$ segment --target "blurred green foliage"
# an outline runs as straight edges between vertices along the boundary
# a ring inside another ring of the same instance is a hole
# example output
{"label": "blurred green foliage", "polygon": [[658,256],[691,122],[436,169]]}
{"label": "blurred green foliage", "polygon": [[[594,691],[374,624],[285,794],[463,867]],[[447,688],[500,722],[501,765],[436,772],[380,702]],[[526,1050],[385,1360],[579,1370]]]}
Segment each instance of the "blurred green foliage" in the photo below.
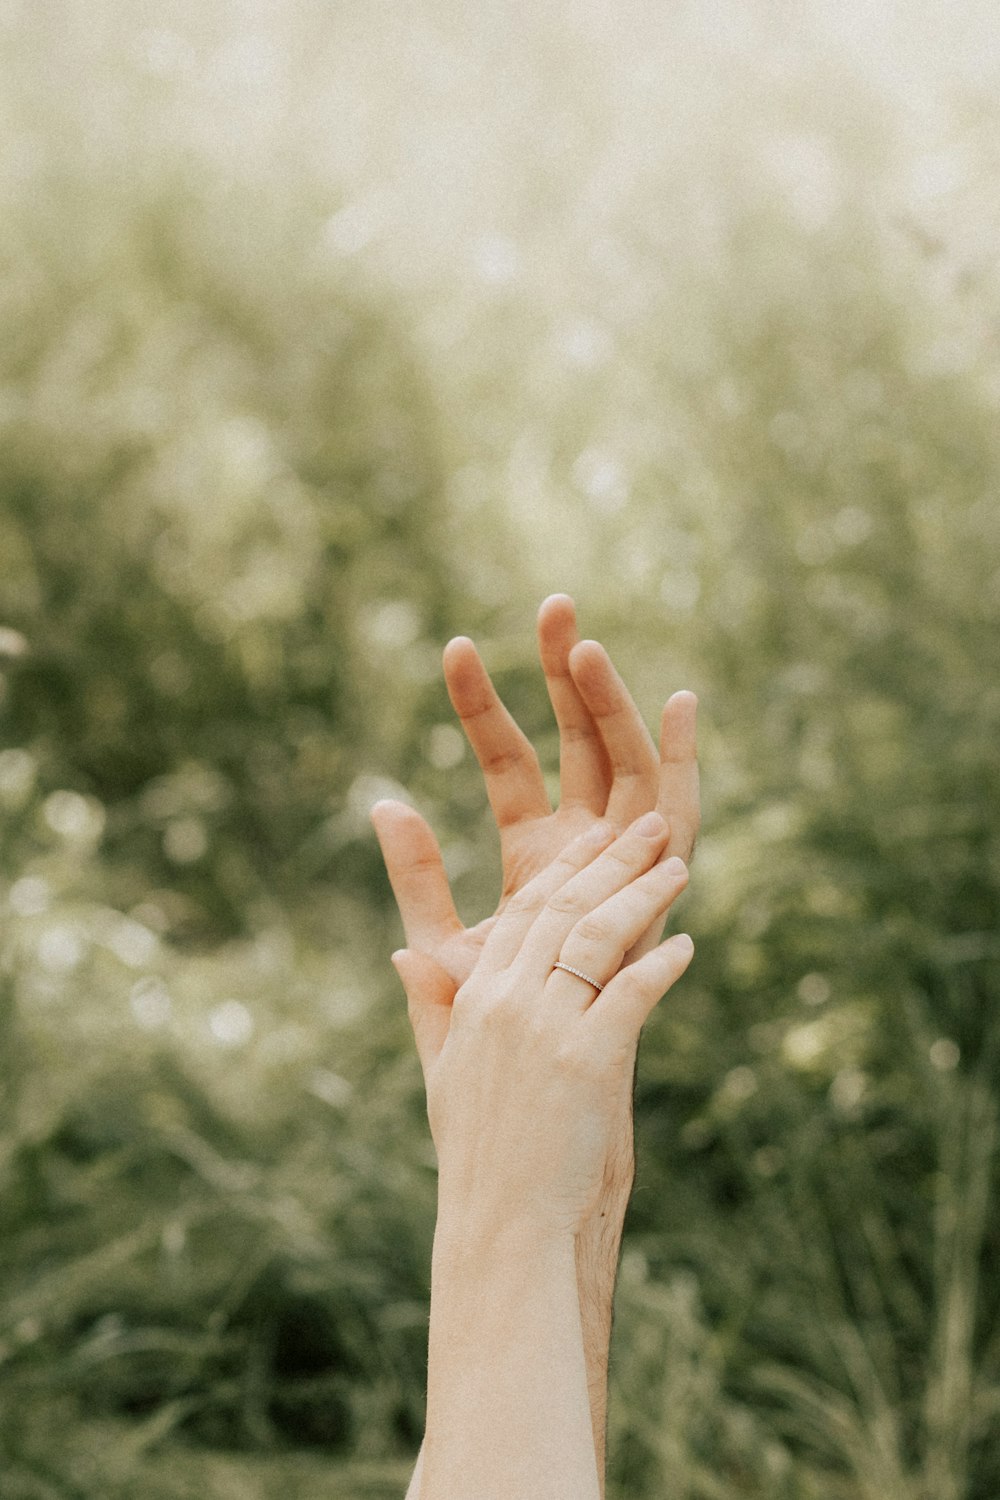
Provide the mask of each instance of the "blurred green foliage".
{"label": "blurred green foliage", "polygon": [[554,767],[554,733],[532,654],[531,615],[543,592],[571,587],[586,631],[607,641],[651,720],[667,691],[689,684],[702,699],[706,823],[683,924],[696,935],[698,962],[646,1028],[636,1104],[639,1162],[616,1309],[609,1494],[698,1500],[993,1500],[1000,1488],[998,1053],[1000,448],[987,134],[979,126],[983,76],[950,93],[890,25],[892,70],[868,74],[845,40],[800,38],[775,88],[775,38],[763,9],[739,25],[638,6],[628,35],[582,1],[510,29],[439,3],[380,18],[307,0],[266,16],[234,3],[151,11],[107,1],[49,12],[5,4],[0,316],[0,932],[0,1494],[4,1499],[402,1495],[421,1434],[435,1170],[406,1015],[387,965],[396,920],[366,819],[374,797],[405,786],[438,827],[463,911],[491,905],[496,858],[480,785],[439,683],[439,647],[456,630],[475,633],[510,705]]}

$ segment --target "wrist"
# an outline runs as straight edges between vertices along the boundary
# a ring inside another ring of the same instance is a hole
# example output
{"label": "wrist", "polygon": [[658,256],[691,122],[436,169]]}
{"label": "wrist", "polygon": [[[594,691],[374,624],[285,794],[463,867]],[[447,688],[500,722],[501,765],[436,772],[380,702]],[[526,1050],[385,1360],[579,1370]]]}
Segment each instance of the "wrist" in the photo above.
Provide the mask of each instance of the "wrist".
{"label": "wrist", "polygon": [[471,1271],[480,1268],[487,1270],[496,1263],[507,1265],[522,1259],[530,1263],[533,1257],[565,1256],[572,1262],[575,1256],[575,1238],[572,1231],[559,1231],[519,1216],[501,1217],[497,1214],[475,1211],[449,1202],[439,1205],[433,1244],[432,1259],[434,1267]]}

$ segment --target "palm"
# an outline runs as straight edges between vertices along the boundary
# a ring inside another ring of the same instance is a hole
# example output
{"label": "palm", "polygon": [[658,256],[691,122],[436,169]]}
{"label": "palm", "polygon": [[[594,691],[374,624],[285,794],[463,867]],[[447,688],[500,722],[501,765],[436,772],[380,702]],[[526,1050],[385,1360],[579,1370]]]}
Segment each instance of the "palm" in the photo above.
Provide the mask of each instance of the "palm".
{"label": "palm", "polygon": [[571,805],[542,816],[510,825],[501,831],[501,852],[503,872],[503,887],[498,912],[510,897],[557,858],[570,842],[598,821],[598,814],[580,805]]}
{"label": "palm", "polygon": [[503,890],[495,912],[472,926],[442,936],[426,950],[459,986],[468,978],[485,941],[497,918],[511,896],[551,863],[574,838],[598,819],[582,807],[558,810],[545,816],[508,827],[500,836],[503,871]]}

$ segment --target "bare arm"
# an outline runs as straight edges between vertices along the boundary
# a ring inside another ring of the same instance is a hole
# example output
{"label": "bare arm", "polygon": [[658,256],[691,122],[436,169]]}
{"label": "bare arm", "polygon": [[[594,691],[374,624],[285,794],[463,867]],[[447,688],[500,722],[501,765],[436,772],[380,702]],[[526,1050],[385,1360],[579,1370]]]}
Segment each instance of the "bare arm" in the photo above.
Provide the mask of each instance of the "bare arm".
{"label": "bare arm", "polygon": [[413,950],[395,954],[427,1086],[428,1113],[439,1166],[439,1213],[433,1260],[427,1425],[422,1460],[410,1491],[426,1500],[562,1500],[562,1496],[598,1500],[601,1489],[593,1415],[595,1397],[587,1364],[576,1267],[580,1232],[599,1200],[624,1092],[630,1093],[638,1031],[659,995],[688,965],[691,940],[676,937],[623,969],[621,960],[686,885],[687,871],[679,858],[658,864],[668,832],[663,820],[650,813],[615,841],[608,823],[579,837],[511,902],[491,931],[468,981],[458,989],[439,963]]}
{"label": "bare arm", "polygon": [[433,1259],[428,1376],[427,1435],[420,1500],[597,1500],[600,1492],[594,1454],[572,1234],[542,1240],[529,1226],[513,1226],[500,1236],[470,1234],[469,1219],[450,1223],[446,1212],[438,1220]]}
{"label": "bare arm", "polygon": [[[614,1197],[605,1193],[606,1209],[591,1216],[588,1228],[577,1235],[575,1241],[575,1274],[582,1334],[592,1437],[602,1500],[605,1490],[609,1357],[612,1330],[613,1300],[618,1268],[625,1210],[633,1179],[630,1174],[621,1177],[615,1185]],[[422,1442],[405,1500],[421,1500],[425,1446]],[[616,1209],[610,1208],[611,1200],[621,1205]]]}
{"label": "bare arm", "polygon": [[[560,806],[551,811],[534,751],[499,699],[472,642],[460,637],[445,651],[445,670],[452,701],[484,772],[488,794],[500,831],[504,871],[501,907],[589,824],[601,817],[619,828],[656,805],[669,823],[664,855],[691,856],[700,821],[693,693],[675,693],[663,710],[658,757],[643,720],[605,651],[594,641],[579,641],[573,601],[556,594],[544,602],[539,613],[539,655],[560,732]],[[610,1143],[600,1199],[575,1240],[578,1289],[592,1412],[592,1427],[603,1498],[607,1381],[613,1297],[626,1209],[634,1179],[632,1109],[633,1051],[628,1083],[620,1091],[617,1131]],[[401,803],[380,803],[373,815],[410,946],[432,956],[459,984],[466,978],[496,917],[465,930],[455,911],[436,840],[421,816]],[[659,932],[654,923],[627,956],[632,961],[654,945]],[[419,1457],[407,1500],[418,1500],[421,1466]]]}

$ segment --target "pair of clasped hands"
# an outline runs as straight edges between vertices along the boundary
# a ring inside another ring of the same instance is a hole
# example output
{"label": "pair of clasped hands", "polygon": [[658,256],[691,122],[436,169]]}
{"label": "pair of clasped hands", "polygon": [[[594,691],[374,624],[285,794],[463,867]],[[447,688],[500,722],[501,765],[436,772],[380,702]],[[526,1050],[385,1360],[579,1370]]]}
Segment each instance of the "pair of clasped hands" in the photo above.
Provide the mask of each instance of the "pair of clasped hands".
{"label": "pair of clasped hands", "polygon": [[634,1178],[632,1091],[638,1036],[649,1013],[690,962],[694,945],[685,933],[659,943],[666,914],[683,887],[700,820],[693,692],[676,692],[663,707],[659,752],[609,656],[596,641],[579,641],[573,602],[566,594],[546,598],[537,615],[540,658],[560,734],[560,801],[552,810],[534,749],[503,705],[471,640],[460,636],[445,647],[444,668],[450,698],[481,766],[501,841],[504,886],[497,913],[467,930],[456,913],[436,838],[419,814],[401,801],[379,801],[371,814],[404,926],[407,946],[392,957],[403,984],[425,1082],[429,1122],[438,1160],[440,1209],[461,1217],[467,1233],[487,1238],[517,1222],[542,1237],[599,1235],[603,1220],[621,1218]]}

